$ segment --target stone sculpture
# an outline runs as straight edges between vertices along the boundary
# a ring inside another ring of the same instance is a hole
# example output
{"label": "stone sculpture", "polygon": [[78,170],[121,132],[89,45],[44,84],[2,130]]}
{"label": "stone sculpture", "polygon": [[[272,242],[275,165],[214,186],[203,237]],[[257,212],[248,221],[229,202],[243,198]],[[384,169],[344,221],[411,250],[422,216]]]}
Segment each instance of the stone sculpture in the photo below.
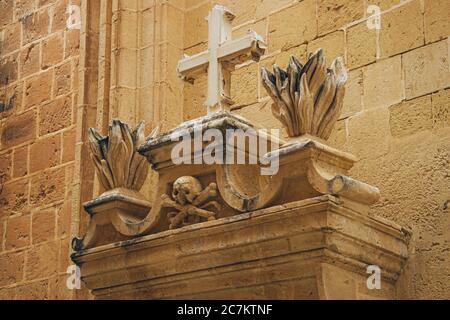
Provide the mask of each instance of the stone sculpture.
{"label": "stone sculpture", "polygon": [[[191,224],[200,222],[201,218],[211,221],[216,219],[216,212],[205,210],[205,208],[211,208],[219,211],[221,208],[220,204],[216,201],[210,200],[217,197],[217,186],[214,182],[204,189],[203,189],[199,180],[190,176],[179,177],[174,183],[173,186],[172,196],[173,200],[170,199],[168,195],[164,194],[162,197],[162,207],[171,208],[175,209],[179,212],[171,212],[168,214],[170,225],[170,230]],[[189,218],[194,218],[193,220],[189,221]]]}
{"label": "stone sculpture", "polygon": [[331,68],[327,68],[322,49],[318,49],[308,60],[304,66],[292,55],[285,71],[275,64],[273,74],[264,67],[261,71],[263,85],[274,102],[272,106],[272,112],[287,130],[289,137],[295,137],[307,134],[327,140],[342,110],[345,91],[345,84],[347,80],[347,73],[341,58],[334,59]]}
{"label": "stone sculpture", "polygon": [[[89,144],[91,151],[91,156],[97,172],[100,183],[105,190],[111,190],[117,188],[122,188],[139,191],[144,183],[148,173],[148,166],[145,158],[140,155],[137,151],[137,147],[146,141],[144,133],[145,126],[142,121],[132,132],[128,125],[119,120],[113,120],[109,128],[109,134],[105,137],[101,135],[93,128],[89,128]],[[149,137],[150,139],[156,135],[157,129],[154,129]]]}

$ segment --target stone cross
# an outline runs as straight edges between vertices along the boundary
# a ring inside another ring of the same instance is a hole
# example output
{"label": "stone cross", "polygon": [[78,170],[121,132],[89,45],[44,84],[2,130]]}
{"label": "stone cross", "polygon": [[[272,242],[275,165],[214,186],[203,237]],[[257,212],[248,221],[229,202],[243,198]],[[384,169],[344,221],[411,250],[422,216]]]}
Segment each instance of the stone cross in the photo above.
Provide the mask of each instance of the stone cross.
{"label": "stone cross", "polygon": [[208,50],[193,56],[185,56],[178,64],[178,72],[183,79],[192,83],[197,77],[206,72],[208,73],[207,92],[207,97],[205,104],[209,113],[219,110],[229,110],[233,102],[230,95],[231,81],[231,73],[236,65],[251,59],[258,61],[264,53],[266,47],[264,43],[263,38],[251,30],[242,38],[234,40],[231,39],[232,31],[231,23],[235,17],[228,9],[220,5],[216,5],[209,14],[207,18],[209,27],[208,46]]}

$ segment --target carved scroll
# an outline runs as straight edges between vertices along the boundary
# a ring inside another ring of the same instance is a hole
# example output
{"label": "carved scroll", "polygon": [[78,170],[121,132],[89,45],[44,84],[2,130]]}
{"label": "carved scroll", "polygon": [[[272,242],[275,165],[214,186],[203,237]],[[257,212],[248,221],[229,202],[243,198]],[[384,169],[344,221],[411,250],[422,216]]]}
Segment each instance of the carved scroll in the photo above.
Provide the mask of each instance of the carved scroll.
{"label": "carved scroll", "polygon": [[311,55],[305,65],[301,64],[295,57],[291,56],[287,69],[283,70],[276,65],[273,66],[274,74],[265,68],[261,70],[263,85],[274,102],[272,106],[272,112],[287,130],[289,137],[295,137],[307,134],[327,140],[342,110],[345,91],[345,84],[347,80],[347,73],[341,58],[335,59],[330,69],[326,67],[326,62],[321,48]]}
{"label": "carved scroll", "polygon": [[[118,188],[124,188],[132,190],[139,191],[145,181],[148,171],[148,165],[145,158],[137,152],[137,147],[145,142],[144,130],[145,126],[142,121],[132,132],[128,125],[118,120],[114,120],[109,128],[109,133],[107,137],[102,136],[93,128],[89,129],[89,138],[91,153],[91,157],[95,165],[99,180],[105,190],[110,190]],[[151,132],[150,139],[156,135],[156,129]]]}

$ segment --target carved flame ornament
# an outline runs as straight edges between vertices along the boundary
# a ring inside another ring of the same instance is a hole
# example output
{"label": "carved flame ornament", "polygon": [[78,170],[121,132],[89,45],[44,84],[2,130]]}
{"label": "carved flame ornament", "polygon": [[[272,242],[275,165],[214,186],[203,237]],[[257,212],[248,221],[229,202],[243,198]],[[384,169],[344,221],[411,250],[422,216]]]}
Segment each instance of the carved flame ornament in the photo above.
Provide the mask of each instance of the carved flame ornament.
{"label": "carved flame ornament", "polygon": [[264,67],[261,71],[263,85],[274,102],[272,106],[272,112],[287,130],[289,137],[296,137],[307,134],[324,139],[328,139],[343,107],[343,100],[345,92],[345,84],[347,80],[347,73],[341,57],[336,59],[328,69],[321,48],[311,55],[304,66],[292,55],[286,71],[275,65],[273,74]]}
{"label": "carved flame ornament", "polygon": [[[105,190],[110,190],[118,188],[123,188],[131,190],[139,191],[144,183],[148,173],[148,167],[146,159],[137,152],[137,147],[144,143],[146,139],[144,135],[145,126],[143,121],[132,132],[128,125],[118,120],[113,120],[109,128],[109,133],[107,137],[102,136],[93,128],[89,129],[89,137],[91,153],[91,157],[96,168],[100,182]],[[149,138],[155,137],[158,129],[154,129]]]}
{"label": "carved flame ornament", "polygon": [[166,194],[162,195],[162,207],[177,209],[177,212],[171,212],[168,214],[170,225],[170,229],[174,229],[188,225],[198,223],[202,218],[208,220],[208,221],[216,219],[216,213],[212,211],[206,210],[206,208],[214,209],[218,211],[221,209],[220,204],[216,201],[211,200],[217,197],[217,185],[212,183],[204,189],[203,188],[199,180],[190,176],[184,176],[179,178],[174,182],[173,187],[172,196],[173,200]]}

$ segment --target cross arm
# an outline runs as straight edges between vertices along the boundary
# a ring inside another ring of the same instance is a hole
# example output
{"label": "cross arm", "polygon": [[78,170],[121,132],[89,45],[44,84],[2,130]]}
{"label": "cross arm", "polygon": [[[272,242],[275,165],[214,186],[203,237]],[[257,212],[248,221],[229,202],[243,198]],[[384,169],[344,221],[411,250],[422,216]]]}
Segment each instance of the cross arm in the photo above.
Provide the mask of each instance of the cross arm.
{"label": "cross arm", "polygon": [[[220,46],[218,50],[218,59],[225,67],[232,69],[236,65],[245,62],[250,58],[258,62],[260,58],[264,53],[266,49],[266,45],[263,40],[264,39],[252,30],[243,37],[239,39],[229,41]],[[178,73],[184,80],[189,81],[195,80],[199,75],[205,73],[208,67],[210,51],[208,50],[192,56],[187,56],[178,63]]]}

